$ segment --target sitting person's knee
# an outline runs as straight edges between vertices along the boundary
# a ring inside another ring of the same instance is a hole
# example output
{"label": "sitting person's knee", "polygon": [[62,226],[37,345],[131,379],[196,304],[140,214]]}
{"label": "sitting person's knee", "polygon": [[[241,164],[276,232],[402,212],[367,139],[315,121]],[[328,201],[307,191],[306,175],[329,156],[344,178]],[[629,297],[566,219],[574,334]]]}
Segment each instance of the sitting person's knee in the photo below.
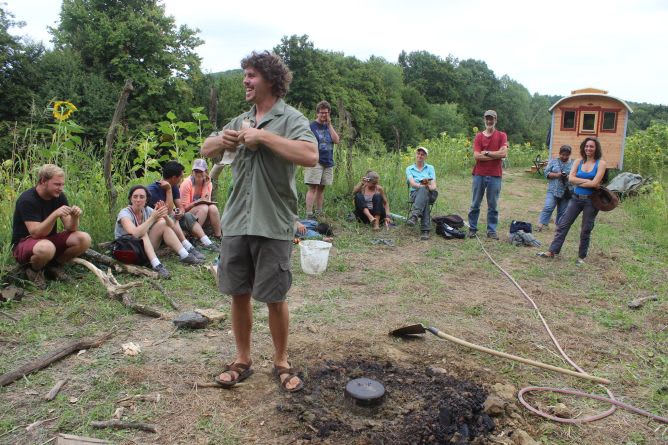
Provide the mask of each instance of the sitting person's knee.
{"label": "sitting person's knee", "polygon": [[88,249],[91,245],[92,243],[92,239],[90,235],[86,232],[83,232],[79,231],[74,233],[77,237],[76,240],[76,244],[79,246],[84,250]]}
{"label": "sitting person's knee", "polygon": [[32,254],[37,257],[41,259],[48,260],[52,259],[55,255],[56,251],[56,246],[50,241],[46,240],[42,240],[33,246]]}

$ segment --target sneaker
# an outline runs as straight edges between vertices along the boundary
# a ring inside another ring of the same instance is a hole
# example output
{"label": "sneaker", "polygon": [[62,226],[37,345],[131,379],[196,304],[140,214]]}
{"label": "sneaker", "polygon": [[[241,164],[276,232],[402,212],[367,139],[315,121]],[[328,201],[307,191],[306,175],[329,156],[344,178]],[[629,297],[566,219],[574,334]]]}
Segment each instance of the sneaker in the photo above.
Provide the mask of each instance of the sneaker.
{"label": "sneaker", "polygon": [[194,248],[193,248],[187,252],[192,255],[199,259],[204,260],[206,259],[205,255],[200,252]]}
{"label": "sneaker", "polygon": [[162,264],[158,264],[157,266],[152,269],[156,271],[161,279],[168,279],[170,278],[170,274],[166,267]]}
{"label": "sneaker", "polygon": [[467,236],[469,238],[474,238],[476,237],[477,231],[475,230],[469,230]]}
{"label": "sneaker", "polygon": [[45,276],[50,279],[65,282],[67,282],[71,280],[70,276],[65,272],[64,266],[59,264],[50,264],[45,267],[44,272]]}
{"label": "sneaker", "polygon": [[194,254],[193,256],[192,252],[190,253],[189,253],[187,257],[182,258],[180,261],[184,264],[193,265],[197,265],[202,264],[205,260],[197,258]]}
{"label": "sneaker", "polygon": [[306,219],[309,220],[315,220],[316,218],[316,217],[315,213],[307,213],[306,215]]}
{"label": "sneaker", "polygon": [[429,240],[430,236],[430,232],[426,230],[424,231],[422,231],[420,239],[423,240]]}
{"label": "sneaker", "polygon": [[205,245],[201,244],[200,249],[214,252],[218,252],[220,248],[217,244],[212,242],[211,244],[207,245]]}
{"label": "sneaker", "polygon": [[409,226],[415,226],[417,222],[417,217],[416,215],[412,215],[407,219],[406,224]]}
{"label": "sneaker", "polygon": [[493,239],[495,240],[499,240],[498,234],[495,232],[488,232],[487,234],[487,238]]}
{"label": "sneaker", "polygon": [[536,256],[543,258],[553,259],[555,255],[548,251],[546,252],[540,252],[536,253]]}
{"label": "sneaker", "polygon": [[582,266],[586,264],[584,260],[585,259],[579,258],[576,261],[576,265],[578,266]]}
{"label": "sneaker", "polygon": [[25,271],[26,276],[28,280],[32,282],[37,288],[42,290],[46,289],[47,285],[47,281],[43,269],[37,271],[33,270],[29,265]]}

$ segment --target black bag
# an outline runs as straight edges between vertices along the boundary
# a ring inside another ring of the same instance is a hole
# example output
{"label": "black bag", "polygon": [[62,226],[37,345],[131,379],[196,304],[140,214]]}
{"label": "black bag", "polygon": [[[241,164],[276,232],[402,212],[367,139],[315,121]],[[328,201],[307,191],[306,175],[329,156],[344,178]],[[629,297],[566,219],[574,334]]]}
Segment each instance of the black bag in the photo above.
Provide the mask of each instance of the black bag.
{"label": "black bag", "polygon": [[148,259],[144,250],[143,241],[134,237],[135,236],[129,235],[124,235],[118,238],[111,243],[111,250],[113,258],[125,264],[144,265],[148,264]]}
{"label": "black bag", "polygon": [[433,217],[432,220],[436,225],[442,224],[446,224],[453,228],[458,229],[464,227],[464,222],[461,216],[454,214],[449,215]]}
{"label": "black bag", "polygon": [[561,198],[558,199],[564,200],[568,200],[572,197],[572,192],[567,179],[566,177],[562,176],[561,180],[564,187],[564,192]]}
{"label": "black bag", "polygon": [[445,223],[441,223],[436,225],[436,233],[442,236],[447,239],[452,239],[454,238],[461,239],[465,238],[465,233]]}
{"label": "black bag", "polygon": [[520,230],[524,231],[526,233],[532,233],[532,224],[527,222],[514,220],[511,223],[509,232],[512,234]]}

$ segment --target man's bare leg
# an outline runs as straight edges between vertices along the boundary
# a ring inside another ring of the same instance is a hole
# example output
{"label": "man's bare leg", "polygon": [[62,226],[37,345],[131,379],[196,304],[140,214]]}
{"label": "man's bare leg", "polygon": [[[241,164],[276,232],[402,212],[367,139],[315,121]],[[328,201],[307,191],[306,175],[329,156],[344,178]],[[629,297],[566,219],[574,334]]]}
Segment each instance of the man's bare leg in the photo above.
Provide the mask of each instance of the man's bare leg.
{"label": "man's bare leg", "polygon": [[[275,303],[268,303],[269,321],[269,326],[275,350],[274,357],[274,366],[289,367],[287,350],[289,327],[289,314],[287,301]],[[299,377],[293,376],[291,380],[286,385],[286,389],[290,390],[298,386],[300,382]],[[287,375],[281,377],[283,382]]]}
{"label": "man's bare leg", "polygon": [[[250,293],[249,294],[237,295],[232,297],[231,311],[232,329],[235,339],[237,351],[234,363],[250,364],[251,360],[251,342],[252,318],[252,306]],[[231,371],[220,373],[219,378],[222,381],[230,381],[235,380],[238,376],[237,372]]]}
{"label": "man's bare leg", "polygon": [[77,231],[71,234],[67,239],[66,244],[67,248],[56,260],[58,263],[63,264],[68,262],[74,258],[79,256],[85,252],[90,246],[92,241],[90,236],[87,232]]}

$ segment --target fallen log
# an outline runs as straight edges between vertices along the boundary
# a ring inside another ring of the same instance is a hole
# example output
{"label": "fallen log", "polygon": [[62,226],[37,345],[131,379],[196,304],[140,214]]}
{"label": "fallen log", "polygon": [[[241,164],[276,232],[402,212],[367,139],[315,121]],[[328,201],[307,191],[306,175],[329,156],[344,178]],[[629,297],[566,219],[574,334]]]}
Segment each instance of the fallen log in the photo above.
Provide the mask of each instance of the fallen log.
{"label": "fallen log", "polygon": [[148,432],[157,433],[157,427],[151,424],[136,422],[129,422],[117,420],[110,420],[108,421],[92,421],[91,424],[92,427],[98,429],[110,428],[115,429],[137,429]]}
{"label": "fallen log", "polygon": [[92,249],[88,249],[80,256],[83,258],[101,264],[108,266],[113,268],[115,272],[119,273],[123,272],[138,276],[144,276],[157,279],[159,274],[155,271],[146,267],[139,266],[121,263],[110,257]]}
{"label": "fallen log", "polygon": [[87,268],[96,275],[107,291],[108,296],[119,301],[136,312],[155,318],[160,318],[164,315],[159,311],[146,305],[135,303],[128,293],[128,290],[134,287],[140,286],[142,282],[133,282],[120,285],[109,269],[106,273],[89,262],[81,258],[76,258],[71,261]]}
{"label": "fallen log", "polygon": [[114,332],[113,331],[95,339],[87,339],[74,341],[23,366],[16,370],[3,374],[0,378],[0,386],[5,386],[23,377],[48,366],[54,362],[59,360],[79,350],[94,348],[98,347],[112,336]]}

